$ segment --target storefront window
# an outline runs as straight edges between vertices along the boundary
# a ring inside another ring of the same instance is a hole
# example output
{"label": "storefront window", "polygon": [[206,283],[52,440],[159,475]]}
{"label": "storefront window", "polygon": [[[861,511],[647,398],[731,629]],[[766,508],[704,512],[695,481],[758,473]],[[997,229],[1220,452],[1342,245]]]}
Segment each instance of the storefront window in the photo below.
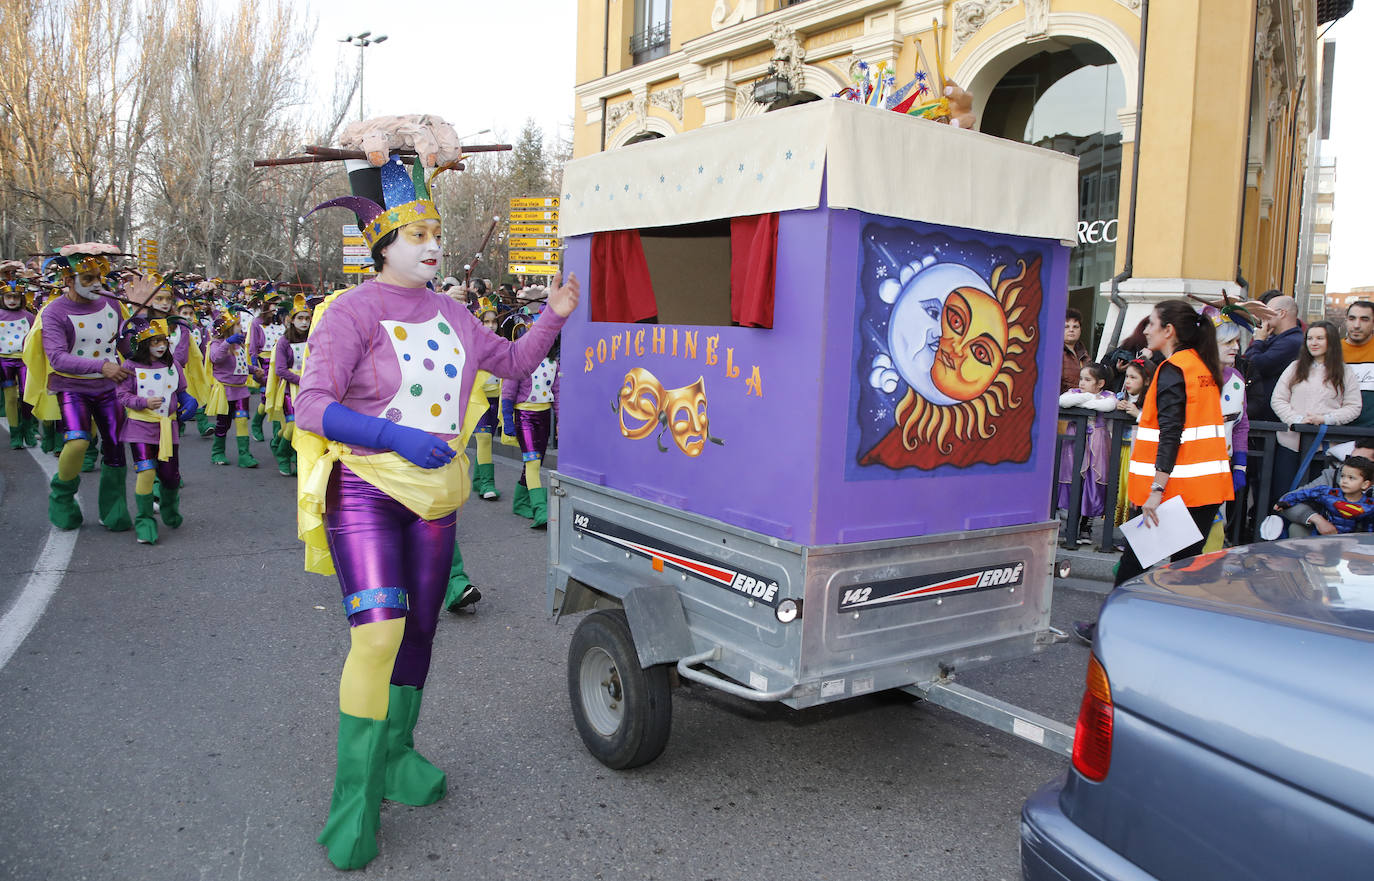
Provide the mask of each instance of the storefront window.
{"label": "storefront window", "polygon": [[1117,114],[1125,102],[1125,84],[1120,67],[1104,48],[1084,41],[1056,51],[1041,52],[1010,68],[990,94],[979,127],[985,132],[1079,157],[1079,210],[1078,243],[1072,253],[1069,272],[1070,305],[1082,312],[1088,327],[1099,331],[1087,342],[1093,351],[1107,310],[1107,298],[1099,294],[1099,286],[1113,276],[1116,253],[1121,176],[1122,130]]}

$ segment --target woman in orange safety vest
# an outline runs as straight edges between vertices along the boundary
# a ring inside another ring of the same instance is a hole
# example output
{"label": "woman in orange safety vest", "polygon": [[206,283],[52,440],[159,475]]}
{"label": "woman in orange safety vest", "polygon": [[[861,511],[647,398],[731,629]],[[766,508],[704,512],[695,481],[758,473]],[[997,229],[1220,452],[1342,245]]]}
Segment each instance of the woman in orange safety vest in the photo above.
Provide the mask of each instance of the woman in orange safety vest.
{"label": "woman in orange safety vest", "polygon": [[[1147,526],[1158,525],[1157,509],[1163,501],[1180,496],[1204,539],[1172,555],[1174,561],[1199,555],[1220,505],[1235,497],[1220,397],[1222,371],[1214,327],[1209,318],[1196,312],[1186,300],[1176,299],[1159,302],[1151,313],[1145,328],[1147,347],[1166,356],[1146,394],[1129,466],[1128,495],[1131,503],[1140,507]],[[1145,571],[1128,543],[1118,567],[1114,584],[1119,585]],[[1095,633],[1095,623],[1075,622],[1075,632],[1090,643]]]}

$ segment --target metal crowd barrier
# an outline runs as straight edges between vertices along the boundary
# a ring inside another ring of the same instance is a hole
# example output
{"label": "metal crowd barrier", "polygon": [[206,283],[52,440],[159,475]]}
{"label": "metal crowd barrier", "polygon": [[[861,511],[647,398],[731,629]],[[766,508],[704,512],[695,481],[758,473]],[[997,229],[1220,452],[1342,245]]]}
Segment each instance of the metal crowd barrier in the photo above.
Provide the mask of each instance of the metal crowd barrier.
{"label": "metal crowd barrier", "polygon": [[[1062,427],[1056,447],[1054,480],[1050,502],[1051,512],[1056,510],[1062,452],[1066,443],[1070,445],[1072,466],[1066,522],[1061,532],[1061,547],[1074,549],[1085,543],[1077,533],[1082,512],[1083,462],[1087,448],[1087,426],[1091,420],[1105,419],[1110,436],[1103,526],[1096,550],[1112,553],[1119,538],[1115,522],[1115,506],[1121,479],[1122,450],[1130,444],[1125,435],[1135,424],[1135,419],[1120,411],[1102,413],[1082,408],[1060,408],[1059,419]],[[1270,511],[1265,501],[1283,494],[1287,487],[1274,491],[1272,466],[1277,446],[1276,433],[1291,429],[1300,435],[1300,456],[1304,456],[1314,442],[1319,425],[1286,426],[1280,423],[1252,421],[1250,425],[1247,462],[1247,484],[1240,499],[1225,506],[1228,541],[1234,546],[1259,540],[1259,524]],[[1374,439],[1374,429],[1328,425],[1323,444],[1330,446],[1352,440]],[[1312,480],[1329,463],[1320,449],[1299,484]]]}

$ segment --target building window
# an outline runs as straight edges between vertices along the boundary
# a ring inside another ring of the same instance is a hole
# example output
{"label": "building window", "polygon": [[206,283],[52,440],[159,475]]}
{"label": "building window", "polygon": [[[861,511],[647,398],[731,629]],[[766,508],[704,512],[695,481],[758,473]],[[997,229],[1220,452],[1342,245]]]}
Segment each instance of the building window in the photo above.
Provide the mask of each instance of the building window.
{"label": "building window", "polygon": [[629,50],[636,65],[669,55],[670,31],[670,0],[635,0],[635,31],[629,42]]}
{"label": "building window", "polygon": [[1310,280],[1312,284],[1325,284],[1327,275],[1327,263],[1313,263],[1311,266]]}
{"label": "building window", "polygon": [[1326,255],[1330,253],[1330,234],[1322,233],[1318,233],[1313,235],[1313,255]]}

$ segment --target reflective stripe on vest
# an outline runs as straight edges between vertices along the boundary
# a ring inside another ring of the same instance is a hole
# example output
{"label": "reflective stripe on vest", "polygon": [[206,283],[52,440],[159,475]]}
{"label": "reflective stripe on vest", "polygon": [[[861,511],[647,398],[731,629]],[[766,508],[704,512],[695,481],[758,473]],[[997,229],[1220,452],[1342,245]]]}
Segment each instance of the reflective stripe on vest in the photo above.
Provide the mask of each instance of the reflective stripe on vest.
{"label": "reflective stripe on vest", "polygon": [[[1185,422],[1175,463],[1164,492],[1164,499],[1180,496],[1189,508],[1226,501],[1235,497],[1226,446],[1224,418],[1221,411],[1220,391],[1210,372],[1194,350],[1179,350],[1167,360],[1183,372],[1186,392]],[[1148,498],[1155,474],[1159,440],[1157,385],[1152,384],[1143,403],[1139,425],[1128,471],[1128,497],[1133,504],[1142,505]]]}

